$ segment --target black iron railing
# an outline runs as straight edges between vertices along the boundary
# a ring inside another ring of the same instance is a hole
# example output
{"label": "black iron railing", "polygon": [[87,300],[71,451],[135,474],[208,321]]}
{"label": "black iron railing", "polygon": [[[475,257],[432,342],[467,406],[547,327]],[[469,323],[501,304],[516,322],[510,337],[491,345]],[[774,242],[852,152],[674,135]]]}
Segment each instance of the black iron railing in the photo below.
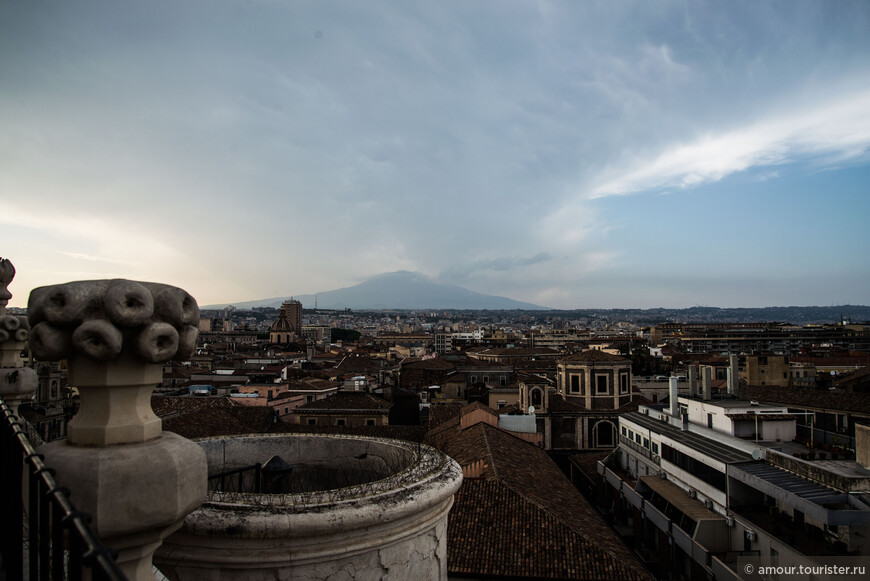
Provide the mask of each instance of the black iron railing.
{"label": "black iron railing", "polygon": [[103,544],[89,526],[90,516],[76,510],[69,497],[71,492],[58,486],[53,476],[54,471],[44,464],[42,455],[37,453],[22,427],[22,423],[0,397],[0,429],[0,499],[0,547],[2,554],[0,573],[9,581],[21,579],[81,581],[87,569],[94,580],[127,580],[116,564],[114,551]]}

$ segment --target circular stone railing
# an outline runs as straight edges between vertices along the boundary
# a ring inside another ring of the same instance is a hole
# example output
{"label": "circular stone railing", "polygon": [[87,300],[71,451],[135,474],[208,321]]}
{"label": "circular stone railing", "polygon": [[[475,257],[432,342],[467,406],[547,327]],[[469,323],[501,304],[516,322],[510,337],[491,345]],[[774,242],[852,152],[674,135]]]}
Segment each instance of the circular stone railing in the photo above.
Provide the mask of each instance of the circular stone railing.
{"label": "circular stone railing", "polygon": [[164,542],[154,561],[170,579],[226,579],[325,578],[340,571],[355,571],[353,576],[428,579],[446,579],[446,517],[462,478],[459,466],[447,456],[429,446],[397,440],[335,435],[278,434],[220,437],[197,441],[207,455],[210,473],[227,472],[257,463],[264,464],[276,454],[292,466],[315,470],[357,470],[364,481],[347,486],[277,494],[210,489],[206,503],[187,517],[182,528]]}

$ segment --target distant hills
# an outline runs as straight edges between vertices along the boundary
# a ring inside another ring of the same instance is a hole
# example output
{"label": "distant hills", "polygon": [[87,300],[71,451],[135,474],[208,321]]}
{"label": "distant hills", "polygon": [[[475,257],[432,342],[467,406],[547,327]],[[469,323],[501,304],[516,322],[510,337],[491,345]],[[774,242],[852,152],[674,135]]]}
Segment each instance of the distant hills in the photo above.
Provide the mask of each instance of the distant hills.
{"label": "distant hills", "polygon": [[[316,295],[317,308],[326,309],[382,310],[391,309],[450,309],[541,310],[546,308],[534,304],[518,301],[505,297],[478,293],[459,286],[439,283],[420,273],[405,271],[398,271],[378,275],[354,286],[323,292]],[[230,304],[242,310],[258,307],[278,307],[291,296],[205,306],[201,308],[222,308]],[[315,295],[293,295],[305,308],[315,308]]]}

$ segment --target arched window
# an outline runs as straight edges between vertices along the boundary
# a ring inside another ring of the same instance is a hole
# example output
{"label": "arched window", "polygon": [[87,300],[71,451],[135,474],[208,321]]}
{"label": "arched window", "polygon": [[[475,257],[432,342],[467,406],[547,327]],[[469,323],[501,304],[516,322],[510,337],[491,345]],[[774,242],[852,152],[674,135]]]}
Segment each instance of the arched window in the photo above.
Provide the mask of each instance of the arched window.
{"label": "arched window", "polygon": [[609,446],[613,446],[613,424],[607,421],[601,421],[596,426],[597,446],[600,447]]}
{"label": "arched window", "polygon": [[542,404],[542,395],[541,390],[536,388],[532,390],[531,395],[531,404],[539,409]]}

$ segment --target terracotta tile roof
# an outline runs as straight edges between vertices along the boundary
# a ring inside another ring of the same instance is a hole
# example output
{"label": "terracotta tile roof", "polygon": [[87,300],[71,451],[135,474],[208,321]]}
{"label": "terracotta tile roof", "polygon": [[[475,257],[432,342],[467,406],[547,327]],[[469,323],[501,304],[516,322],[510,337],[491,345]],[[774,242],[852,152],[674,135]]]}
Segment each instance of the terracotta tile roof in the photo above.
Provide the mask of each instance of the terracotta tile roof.
{"label": "terracotta tile roof", "polygon": [[450,370],[456,368],[455,364],[440,357],[426,360],[417,360],[402,364],[402,369],[415,369],[438,370]]}
{"label": "terracotta tile roof", "polygon": [[463,417],[469,413],[479,410],[483,410],[493,414],[497,416],[497,412],[487,405],[480,402],[475,402],[461,408],[460,417]]}
{"label": "terracotta tile roof", "polygon": [[561,358],[557,361],[568,363],[616,362],[629,362],[629,360],[624,357],[615,355],[598,350],[588,350]]}
{"label": "terracotta tile roof", "polygon": [[485,355],[521,356],[550,355],[557,354],[559,351],[546,347],[542,347],[538,348],[491,348],[480,351],[480,354]]}
{"label": "terracotta tile roof", "polygon": [[297,413],[304,412],[323,412],[340,411],[345,413],[350,412],[369,412],[386,413],[394,404],[390,402],[366,392],[350,391],[340,391],[323,399],[313,401],[302,405],[296,408]]}
{"label": "terracotta tile roof", "polygon": [[430,407],[428,422],[429,426],[429,429],[433,429],[451,419],[460,417],[460,412],[463,406],[460,404],[435,404]]}
{"label": "terracotta tile roof", "polygon": [[151,400],[153,410],[163,421],[163,429],[188,438],[199,438],[233,434],[262,433],[271,427],[273,415],[272,409],[267,406],[249,407],[238,405],[228,398],[218,397],[195,398],[191,397],[167,397],[154,395]]}
{"label": "terracotta tile roof", "polygon": [[498,578],[590,579],[602,580],[621,579],[650,579],[647,575],[632,568],[594,544],[585,536],[569,528],[550,513],[500,481],[466,479],[455,496],[455,503],[448,519],[447,557],[448,573],[452,576],[471,576],[486,575]]}
{"label": "terracotta tile roof", "polygon": [[740,398],[769,403],[784,404],[792,406],[860,413],[866,415],[870,415],[870,393],[857,393],[835,392],[802,388],[787,388],[767,386],[750,386],[740,385],[739,390]]}
{"label": "terracotta tile roof", "polygon": [[[595,511],[567,479],[544,450],[486,423],[478,423],[461,431],[457,416],[429,431],[425,441],[448,454],[464,467],[478,465],[482,479],[501,482],[503,489],[492,486],[492,490],[517,496],[511,502],[528,510],[536,509],[536,525],[518,518],[510,511],[498,513],[494,507],[480,512],[475,491],[469,494],[474,500],[465,505],[459,495],[450,515],[455,527],[447,545],[469,554],[460,556],[455,568],[448,557],[450,574],[509,575],[580,579],[648,578],[641,566]],[[549,535],[557,529],[563,543],[577,543],[577,549],[567,553],[550,554],[526,549],[533,547],[555,546]],[[480,538],[482,528],[507,540],[496,549],[485,543],[474,543],[469,548],[468,539]],[[476,479],[466,479],[459,492],[467,485],[474,488]],[[501,569],[499,563],[518,563],[511,569]]]}
{"label": "terracotta tile roof", "polygon": [[367,373],[376,374],[381,370],[381,366],[368,357],[352,356],[347,356],[334,368],[343,373]]}

